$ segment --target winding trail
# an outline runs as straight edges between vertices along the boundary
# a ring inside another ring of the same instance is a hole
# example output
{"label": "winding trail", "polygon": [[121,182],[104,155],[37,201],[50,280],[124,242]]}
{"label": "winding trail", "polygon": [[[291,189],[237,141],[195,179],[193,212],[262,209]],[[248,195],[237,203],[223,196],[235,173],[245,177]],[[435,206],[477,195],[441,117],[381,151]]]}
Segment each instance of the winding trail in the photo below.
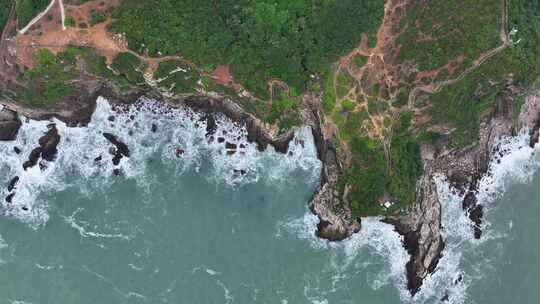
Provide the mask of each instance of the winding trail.
{"label": "winding trail", "polygon": [[459,76],[453,79],[446,80],[436,84],[432,84],[416,87],[411,90],[408,101],[408,109],[413,111],[416,99],[421,92],[429,93],[431,94],[439,92],[445,87],[457,83],[481,66],[484,62],[503,51],[509,46],[508,31],[508,0],[503,0],[502,22],[500,36],[502,43],[499,47],[490,50],[480,55],[473,63],[473,65],[464,70]]}
{"label": "winding trail", "polygon": [[52,0],[45,10],[43,11],[31,20],[24,28],[19,31],[20,34],[24,34],[36,23],[43,17],[47,14],[54,5],[56,1],[57,0]]}

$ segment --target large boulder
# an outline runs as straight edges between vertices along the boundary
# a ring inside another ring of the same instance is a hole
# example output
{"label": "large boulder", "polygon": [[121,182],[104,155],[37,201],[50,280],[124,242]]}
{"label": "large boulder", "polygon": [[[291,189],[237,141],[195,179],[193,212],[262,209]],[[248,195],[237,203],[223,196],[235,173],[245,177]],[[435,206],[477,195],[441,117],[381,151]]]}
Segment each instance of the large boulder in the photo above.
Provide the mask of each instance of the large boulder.
{"label": "large boulder", "polygon": [[15,139],[18,133],[18,131],[21,126],[21,122],[17,115],[17,113],[10,110],[4,108],[4,109],[0,110],[0,141],[10,141]]}

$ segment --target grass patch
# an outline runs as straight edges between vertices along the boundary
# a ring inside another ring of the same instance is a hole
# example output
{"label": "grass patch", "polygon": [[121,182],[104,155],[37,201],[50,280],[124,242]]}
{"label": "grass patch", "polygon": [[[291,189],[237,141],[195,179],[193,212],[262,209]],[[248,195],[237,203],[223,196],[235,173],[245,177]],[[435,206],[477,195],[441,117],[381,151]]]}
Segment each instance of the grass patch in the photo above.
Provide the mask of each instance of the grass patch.
{"label": "grass patch", "polygon": [[23,28],[25,26],[36,16],[42,11],[46,9],[50,2],[50,0],[17,0],[16,3],[16,7],[17,19],[19,28]]}
{"label": "grass patch", "polygon": [[28,104],[33,107],[44,108],[52,107],[58,102],[60,98],[69,95],[72,91],[71,86],[67,83],[70,79],[70,75],[64,71],[64,67],[59,58],[47,49],[38,49],[36,56],[36,64],[35,68],[25,71],[21,77],[28,85],[23,94],[23,102]]}
{"label": "grass patch", "polygon": [[0,33],[2,32],[5,25],[9,16],[11,5],[12,2],[9,0],[0,0]]}
{"label": "grass patch", "polygon": [[[158,82],[159,87],[161,87],[170,90],[176,94],[183,93],[194,92],[198,84],[199,79],[201,79],[201,75],[190,66],[180,61],[174,60],[166,61],[160,63],[154,77]],[[209,79],[203,79],[203,85],[206,87],[210,87],[213,82]]]}
{"label": "grass patch", "polygon": [[112,68],[116,71],[122,76],[130,83],[135,85],[145,83],[142,71],[144,71],[144,66],[141,60],[134,55],[130,53],[119,53],[113,60]]}
{"label": "grass patch", "polygon": [[466,56],[465,64],[468,65],[482,53],[501,44],[499,35],[502,19],[502,0],[469,0],[457,1],[435,0],[428,3],[420,1],[411,1],[407,8],[407,16],[400,27],[408,29],[400,37],[398,41],[400,47],[399,62],[411,60],[417,63],[421,71],[436,69],[461,55]]}

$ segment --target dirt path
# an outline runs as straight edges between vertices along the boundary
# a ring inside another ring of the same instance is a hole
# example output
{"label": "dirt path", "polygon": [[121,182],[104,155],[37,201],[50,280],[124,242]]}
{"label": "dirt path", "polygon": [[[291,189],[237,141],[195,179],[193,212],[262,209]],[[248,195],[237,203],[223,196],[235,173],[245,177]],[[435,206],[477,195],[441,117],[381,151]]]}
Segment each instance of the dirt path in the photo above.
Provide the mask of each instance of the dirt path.
{"label": "dirt path", "polygon": [[409,96],[408,103],[409,110],[414,110],[414,106],[417,96],[422,92],[434,94],[441,91],[444,87],[455,84],[477,69],[486,61],[506,49],[509,45],[507,30],[508,28],[508,0],[503,0],[502,17],[502,22],[500,36],[502,43],[499,47],[488,51],[480,55],[473,63],[473,65],[464,70],[459,76],[453,79],[446,80],[436,84],[431,84],[423,86],[414,87]]}
{"label": "dirt path", "polygon": [[56,1],[57,0],[52,0],[45,10],[39,14],[28,23],[24,28],[19,31],[20,34],[24,34],[35,24],[51,10],[54,5]]}

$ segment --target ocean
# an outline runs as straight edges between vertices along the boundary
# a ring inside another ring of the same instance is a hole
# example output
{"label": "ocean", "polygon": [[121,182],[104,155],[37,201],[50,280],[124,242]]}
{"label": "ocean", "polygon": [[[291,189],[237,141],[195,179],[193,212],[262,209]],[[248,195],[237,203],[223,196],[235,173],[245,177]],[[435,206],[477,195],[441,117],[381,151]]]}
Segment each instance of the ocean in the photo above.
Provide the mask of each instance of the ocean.
{"label": "ocean", "polygon": [[[443,211],[443,234],[447,247],[436,272],[428,278],[420,292],[412,299],[406,290],[405,267],[409,254],[401,247],[401,238],[391,227],[375,218],[363,219],[361,232],[342,242],[332,243],[314,237],[317,219],[306,207],[319,183],[321,164],[317,159],[311,131],[307,128],[298,129],[286,155],[275,152],[271,147],[262,152],[246,140],[246,129],[219,115],[216,135],[224,138],[223,142],[207,140],[204,120],[201,115],[185,108],[172,108],[151,100],[144,100],[118,113],[101,97],[89,127],[68,127],[59,121],[25,121],[15,142],[0,142],[0,184],[7,184],[15,175],[20,178],[13,201],[9,204],[3,201],[9,192],[7,187],[0,187],[3,214],[0,218],[0,303],[52,303],[57,304],[94,303],[145,303],[244,304],[257,303],[302,304],[365,303],[369,304],[426,303],[537,303],[536,278],[540,276],[540,237],[540,181],[538,148],[529,148],[526,134],[501,142],[507,154],[491,165],[490,175],[481,181],[479,200],[485,207],[485,238],[474,240],[469,222],[461,207],[461,199],[442,177],[436,178]],[[23,171],[22,165],[50,123],[55,123],[61,137],[57,160]],[[117,167],[112,165],[111,144],[102,136],[103,131],[114,134],[128,145],[131,157],[122,159]],[[237,152],[231,153],[225,142],[234,144]],[[14,153],[14,146],[22,149],[20,154]]]}

